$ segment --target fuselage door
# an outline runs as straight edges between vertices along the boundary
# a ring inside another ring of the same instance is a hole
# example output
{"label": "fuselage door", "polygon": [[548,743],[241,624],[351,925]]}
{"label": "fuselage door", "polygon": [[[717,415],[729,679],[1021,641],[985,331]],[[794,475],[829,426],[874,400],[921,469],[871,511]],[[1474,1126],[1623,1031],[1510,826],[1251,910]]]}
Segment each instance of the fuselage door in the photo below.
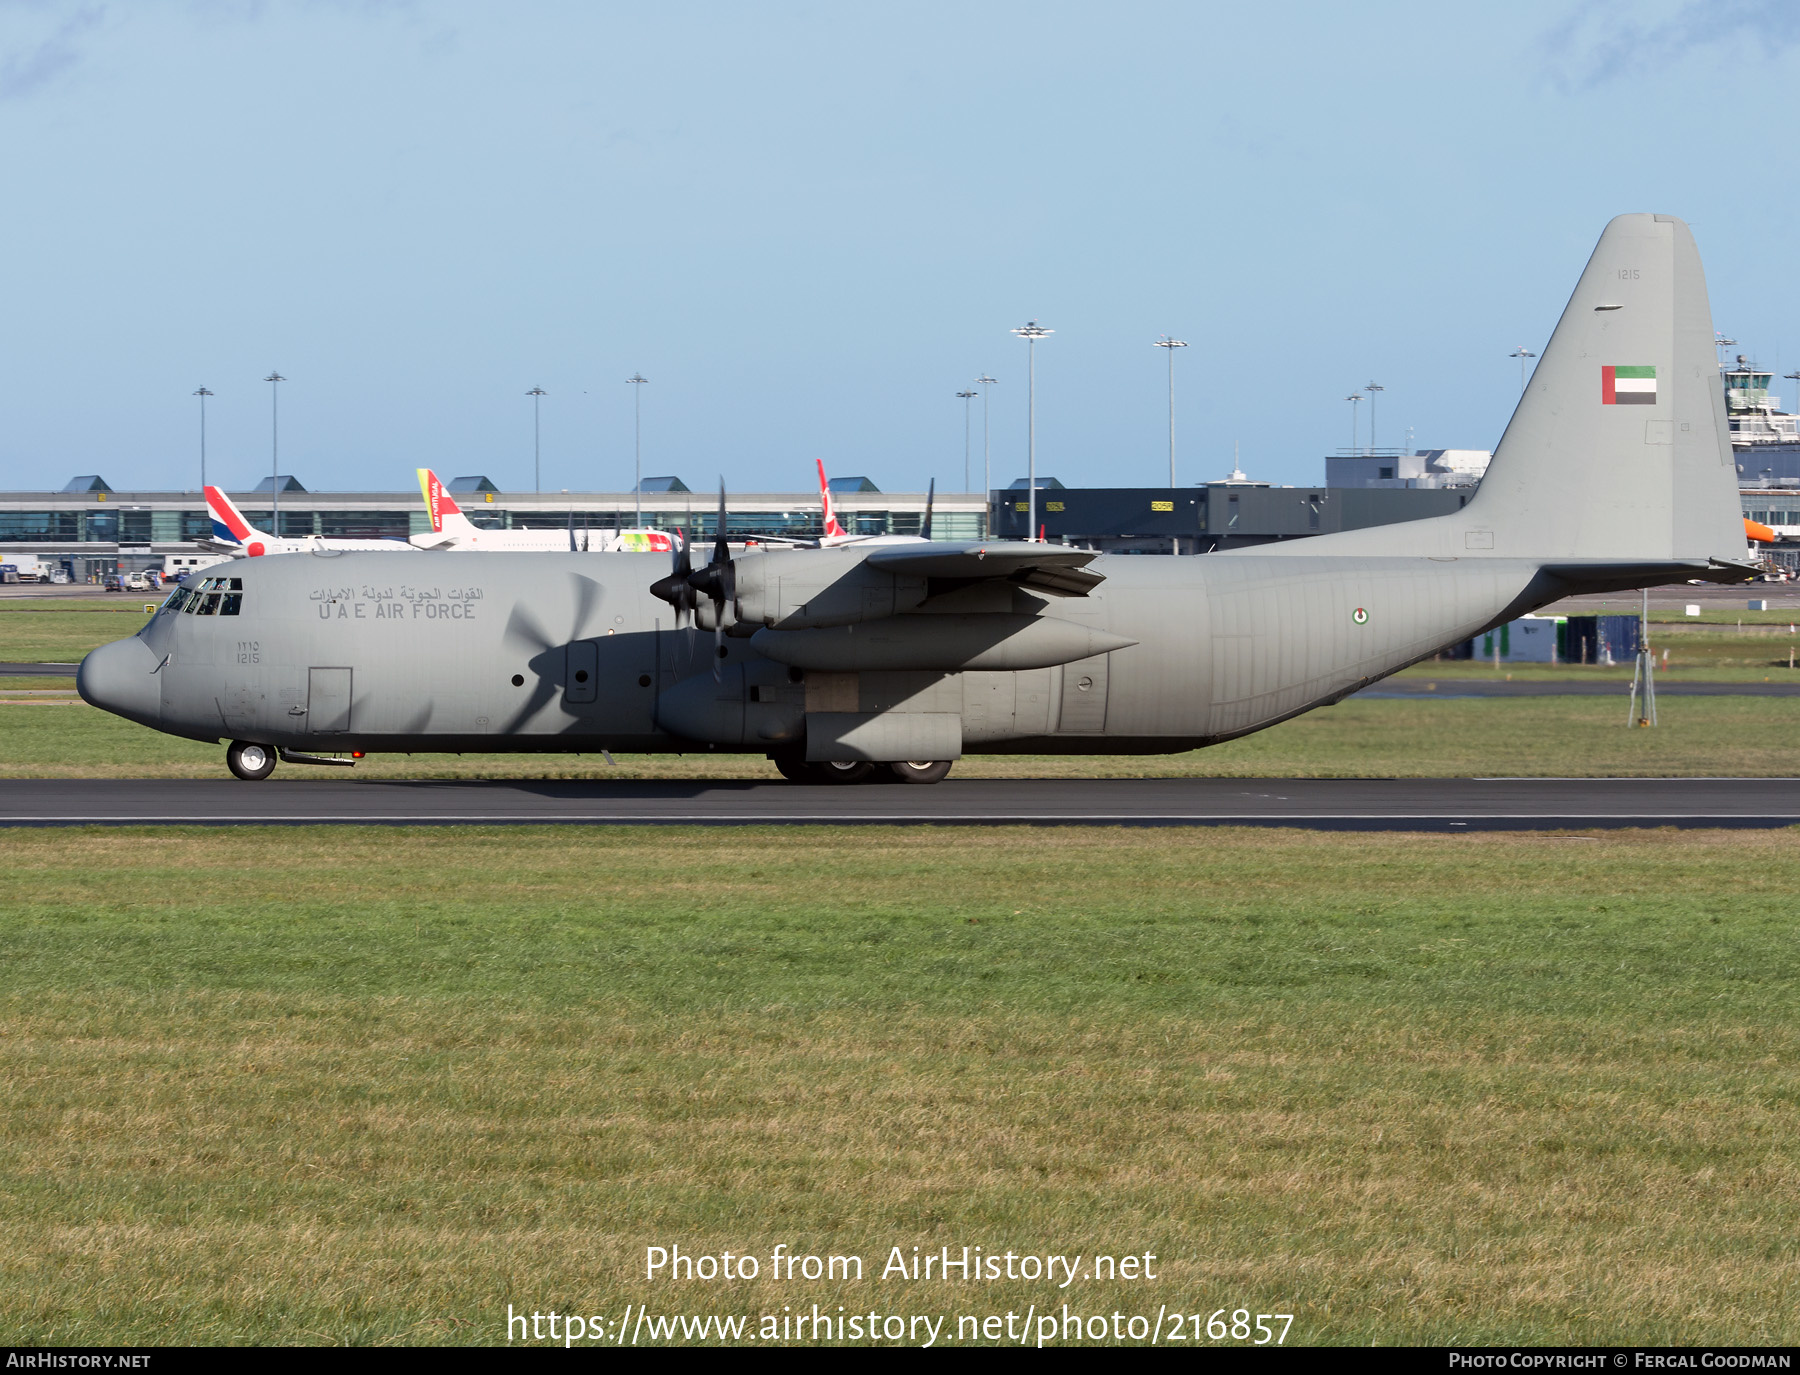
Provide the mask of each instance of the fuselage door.
{"label": "fuselage door", "polygon": [[1059,726],[1061,732],[1096,733],[1105,731],[1107,709],[1109,656],[1105,654],[1065,664],[1062,668],[1062,693]]}
{"label": "fuselage door", "polygon": [[597,686],[599,663],[598,645],[594,640],[574,641],[566,649],[565,703],[571,705],[593,704],[597,699]]}
{"label": "fuselage door", "polygon": [[308,708],[306,717],[307,729],[311,734],[345,733],[351,729],[352,672],[348,667],[314,667],[309,670]]}

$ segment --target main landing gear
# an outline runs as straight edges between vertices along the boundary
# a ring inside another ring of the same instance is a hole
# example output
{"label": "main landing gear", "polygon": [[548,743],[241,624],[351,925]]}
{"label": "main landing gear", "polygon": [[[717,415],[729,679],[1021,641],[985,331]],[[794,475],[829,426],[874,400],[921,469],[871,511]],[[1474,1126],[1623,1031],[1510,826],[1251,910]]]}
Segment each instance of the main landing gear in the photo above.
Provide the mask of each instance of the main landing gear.
{"label": "main landing gear", "polygon": [[920,784],[937,783],[948,775],[953,761],[913,761],[878,764],[865,761],[808,763],[800,756],[793,754],[770,754],[770,758],[784,778],[796,783],[834,785],[868,782],[898,782]]}
{"label": "main landing gear", "polygon": [[263,744],[238,740],[232,742],[227,751],[226,761],[229,769],[237,778],[247,781],[259,781],[268,777],[274,771],[278,758],[275,748]]}

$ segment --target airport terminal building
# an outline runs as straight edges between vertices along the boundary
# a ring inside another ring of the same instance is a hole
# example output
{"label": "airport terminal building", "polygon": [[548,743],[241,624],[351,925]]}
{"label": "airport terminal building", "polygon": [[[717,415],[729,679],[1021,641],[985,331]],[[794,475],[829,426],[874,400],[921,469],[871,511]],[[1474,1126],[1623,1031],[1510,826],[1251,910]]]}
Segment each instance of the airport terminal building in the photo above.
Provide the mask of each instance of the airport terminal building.
{"label": "airport terminal building", "polygon": [[[1425,478],[1370,476],[1357,483],[1347,463],[1327,469],[1347,485],[1275,486],[1238,473],[1188,488],[1069,488],[1052,476],[1037,479],[1036,530],[1049,541],[1118,554],[1192,555],[1449,514],[1472,499],[1480,475],[1457,472],[1449,482],[1427,471],[1430,451],[1409,457]],[[96,475],[85,475],[56,491],[0,491],[0,553],[23,553],[66,567],[76,582],[140,568],[161,568],[211,534],[211,520],[200,492],[117,491]],[[682,532],[702,544],[715,538],[717,496],[691,490],[677,478],[647,479],[642,493],[508,493],[481,476],[451,483],[459,504],[478,525],[507,529],[613,529],[635,524]],[[253,526],[274,531],[290,536],[405,539],[430,527],[418,492],[312,492],[288,476],[276,500],[273,478],[233,497]],[[1763,444],[1752,455],[1739,448],[1741,505],[1745,517],[1773,527],[1783,542],[1762,549],[1766,559],[1800,573],[1800,442]],[[1033,505],[1024,479],[987,494],[936,494],[931,506],[936,539],[1029,538]],[[818,493],[729,493],[726,530],[731,539],[815,539],[823,532]],[[834,503],[844,528],[863,535],[918,534],[926,510],[927,493],[884,493],[865,477],[833,480]],[[1378,473],[1408,465],[1385,454],[1358,458]]]}

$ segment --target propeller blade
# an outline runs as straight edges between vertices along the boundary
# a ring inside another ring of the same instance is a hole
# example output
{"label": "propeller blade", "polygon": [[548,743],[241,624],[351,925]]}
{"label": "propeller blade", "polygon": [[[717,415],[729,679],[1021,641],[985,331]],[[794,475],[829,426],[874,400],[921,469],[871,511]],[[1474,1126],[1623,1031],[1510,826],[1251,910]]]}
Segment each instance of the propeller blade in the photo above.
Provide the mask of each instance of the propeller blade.
{"label": "propeller blade", "polygon": [[932,520],[935,489],[935,478],[931,478],[928,490],[928,496],[920,531],[921,538],[929,541],[932,537]]}
{"label": "propeller blade", "polygon": [[677,531],[677,537],[672,543],[670,575],[652,584],[650,589],[653,595],[670,604],[676,611],[675,625],[677,629],[682,627],[696,602],[695,591],[691,581],[693,574],[690,550],[683,531]]}
{"label": "propeller blade", "polygon": [[715,564],[728,564],[730,560],[730,552],[727,537],[727,504],[725,483],[721,476],[720,482],[718,514],[714,550],[711,562]]}
{"label": "propeller blade", "polygon": [[574,530],[574,512],[571,510],[568,514],[568,523],[567,527],[568,535],[569,552],[578,552]]}

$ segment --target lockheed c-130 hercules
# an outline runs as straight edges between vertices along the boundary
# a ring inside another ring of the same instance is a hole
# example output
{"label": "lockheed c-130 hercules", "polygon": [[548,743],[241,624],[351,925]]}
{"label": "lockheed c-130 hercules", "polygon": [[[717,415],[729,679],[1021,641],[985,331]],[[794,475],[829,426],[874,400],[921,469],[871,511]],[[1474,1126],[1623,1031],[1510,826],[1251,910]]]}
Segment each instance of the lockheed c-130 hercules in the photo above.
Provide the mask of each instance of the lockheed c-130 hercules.
{"label": "lockheed c-130 hercules", "polygon": [[136,636],[95,649],[79,669],[86,701],[171,735],[230,744],[226,762],[242,778],[266,777],[278,758],[325,764],[324,753],[508,751],[714,751],[767,753],[790,779],[853,781],[882,766],[908,781],[936,781],[964,752],[1144,753],[1186,750],[1244,735],[1340,699],[1447,646],[1564,596],[1696,579],[1735,583],[1751,577],[1702,267],[1687,225],[1673,217],[1632,213],[1607,225],[1474,497],[1453,515],[1187,558],[1110,557],[1038,542],[924,542],[739,552],[720,541],[702,567],[677,550],[674,570],[650,585],[642,554],[297,555],[247,560],[177,591]]}

